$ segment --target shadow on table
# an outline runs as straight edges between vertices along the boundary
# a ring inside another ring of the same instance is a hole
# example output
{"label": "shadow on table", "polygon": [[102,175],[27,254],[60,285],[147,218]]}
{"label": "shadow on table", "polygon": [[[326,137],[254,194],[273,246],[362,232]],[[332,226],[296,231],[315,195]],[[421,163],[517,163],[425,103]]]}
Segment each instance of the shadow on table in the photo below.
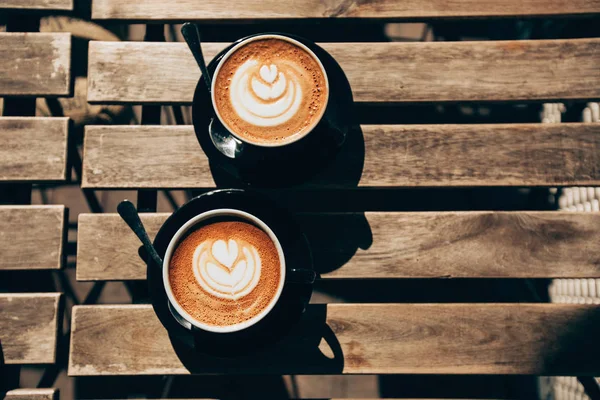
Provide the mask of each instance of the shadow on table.
{"label": "shadow on table", "polygon": [[309,242],[313,255],[314,269],[320,274],[331,272],[341,267],[351,259],[359,248],[365,250],[371,246],[373,241],[371,229],[364,213],[350,213],[348,214],[307,214],[297,217],[301,227]]}
{"label": "shadow on table", "polygon": [[[178,338],[171,336],[173,347],[180,360],[191,373],[266,374],[274,374],[278,375],[291,373],[314,374],[331,374],[342,373],[344,366],[344,358],[341,347],[335,335],[326,322],[326,305],[311,305],[307,309],[299,323],[293,327],[291,332],[281,340],[260,350],[236,357],[225,358],[205,354],[198,351],[190,351],[190,347]],[[203,345],[201,337],[195,337],[196,348],[202,351]]]}

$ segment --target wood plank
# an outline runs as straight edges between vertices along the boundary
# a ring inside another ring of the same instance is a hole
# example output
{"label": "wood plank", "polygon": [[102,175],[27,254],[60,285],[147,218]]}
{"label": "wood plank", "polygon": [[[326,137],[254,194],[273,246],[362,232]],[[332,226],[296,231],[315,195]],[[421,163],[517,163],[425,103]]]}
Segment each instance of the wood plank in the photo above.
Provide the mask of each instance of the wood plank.
{"label": "wood plank", "polygon": [[134,3],[123,2],[118,0],[93,0],[92,19],[119,19],[149,21],[222,20],[288,19],[309,18],[358,18],[381,19],[448,18],[509,16],[544,16],[565,14],[572,15],[600,13],[600,2],[596,0],[575,0],[571,2],[536,0],[521,1],[515,0],[505,0],[490,2],[467,0],[450,1],[444,0],[406,0],[401,2],[394,0],[374,0],[355,2],[339,0],[320,1],[316,0],[284,1],[280,0],[246,1],[237,2],[233,9],[226,0],[212,0],[200,2],[193,0],[177,0],[166,2],[159,0],[141,0]]}
{"label": "wood plank", "polygon": [[[316,267],[323,279],[371,278],[501,277],[505,278],[582,277],[600,277],[600,244],[596,238],[600,235],[600,214],[560,212],[366,212],[367,228],[355,221],[362,221],[362,214],[302,214],[299,218],[313,250]],[[78,226],[77,280],[146,280],[146,267],[138,256],[139,241],[117,214],[80,214]],[[142,214],[142,219],[152,239],[169,214]],[[370,237],[372,242],[363,248],[357,248],[363,237]],[[339,253],[349,253],[348,260],[340,266]],[[332,236],[340,238],[331,243]]]}
{"label": "wood plank", "polygon": [[[233,359],[212,358],[198,354],[191,363],[184,365],[175,352],[167,334],[149,305],[75,306],[73,312],[69,370],[71,376],[155,374],[222,373],[270,373],[285,374],[324,373],[365,374],[482,374],[591,375],[600,373],[600,349],[594,345],[600,332],[600,306],[585,305],[527,304],[332,304],[309,306],[301,322],[289,337],[258,357],[250,356]],[[331,329],[340,347],[321,339],[326,324]]]}
{"label": "wood plank", "polygon": [[[355,187],[357,179],[359,187],[510,186],[563,186],[575,185],[588,186],[600,184],[600,124],[565,123],[561,124],[421,125],[365,125],[361,126],[364,139],[364,163],[357,151],[342,157],[305,186],[334,188]],[[85,135],[82,188],[211,188],[215,186],[208,160],[199,145],[192,126],[87,126]],[[363,165],[360,177],[348,177],[349,163]],[[346,153],[354,151],[347,146]]]}
{"label": "wood plank", "polygon": [[68,131],[69,118],[38,118],[16,117],[0,118],[0,165],[0,181],[59,181],[66,180]]}
{"label": "wood plank", "polygon": [[[586,39],[522,41],[397,43],[325,43],[321,44],[338,62],[347,76],[353,91],[354,100],[358,102],[395,102],[496,101],[600,98],[600,38]],[[190,103],[200,74],[197,66],[185,43],[111,42],[91,42],[89,52],[89,77],[88,98],[89,102],[112,103]],[[228,44],[222,43],[202,44],[207,62]]]}
{"label": "wood plank", "polygon": [[38,293],[12,294],[0,294],[0,336],[6,364],[39,364],[54,363],[56,358],[57,335],[60,311],[59,309],[61,297],[61,293]]}
{"label": "wood plank", "polygon": [[6,392],[5,400],[58,400],[58,390],[53,388],[46,388],[42,389],[17,389]]}
{"label": "wood plank", "polygon": [[58,269],[62,267],[66,218],[66,208],[60,204],[50,206],[0,206],[0,270],[45,269]]}
{"label": "wood plank", "polygon": [[73,10],[73,0],[0,0],[0,9],[11,9],[34,10],[63,10],[68,11]]}
{"label": "wood plank", "polygon": [[67,33],[0,33],[0,95],[7,96],[66,96],[70,94],[71,52],[71,35]]}

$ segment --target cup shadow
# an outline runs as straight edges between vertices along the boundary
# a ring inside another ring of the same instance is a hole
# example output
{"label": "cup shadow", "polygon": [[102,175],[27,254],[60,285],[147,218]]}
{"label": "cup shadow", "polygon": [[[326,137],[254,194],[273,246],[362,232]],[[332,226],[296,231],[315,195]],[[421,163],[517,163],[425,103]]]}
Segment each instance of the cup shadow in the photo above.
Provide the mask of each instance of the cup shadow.
{"label": "cup shadow", "polygon": [[365,250],[371,246],[373,241],[371,229],[364,213],[351,213],[337,214],[331,213],[329,214],[306,214],[298,218],[299,223],[309,243],[313,256],[315,271],[320,274],[331,272],[341,267],[351,259],[359,248]]}
{"label": "cup shadow", "polygon": [[233,357],[220,357],[215,354],[207,354],[202,351],[202,337],[196,336],[193,343],[195,351],[191,351],[189,344],[181,341],[178,337],[171,336],[172,345],[180,360],[191,373],[203,373],[284,374],[307,374],[338,373],[343,372],[344,360],[341,347],[330,327],[326,323],[326,305],[312,305],[307,308],[301,320],[285,338],[260,350]]}

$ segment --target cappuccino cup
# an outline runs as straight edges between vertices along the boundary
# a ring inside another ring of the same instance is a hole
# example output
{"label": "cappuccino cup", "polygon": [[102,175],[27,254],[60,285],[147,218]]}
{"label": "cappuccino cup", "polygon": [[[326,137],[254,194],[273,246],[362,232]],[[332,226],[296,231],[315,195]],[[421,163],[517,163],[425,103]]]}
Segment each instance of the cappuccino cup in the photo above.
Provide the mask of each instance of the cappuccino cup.
{"label": "cappuccino cup", "polygon": [[323,117],[329,100],[329,84],[326,72],[321,62],[311,49],[299,41],[283,35],[266,34],[251,37],[238,43],[228,50],[218,63],[213,76],[211,90],[211,99],[217,118],[230,133],[241,141],[260,147],[277,147],[292,144],[307,136],[319,123]]}
{"label": "cappuccino cup", "polygon": [[177,231],[168,244],[163,262],[162,277],[171,312],[177,321],[189,330],[194,328],[215,333],[232,333],[247,329],[257,324],[271,312],[281,297],[286,281],[296,274],[308,283],[314,282],[314,271],[286,269],[286,261],[282,245],[270,227],[257,217],[247,212],[229,208],[224,208],[204,212],[190,219]]}

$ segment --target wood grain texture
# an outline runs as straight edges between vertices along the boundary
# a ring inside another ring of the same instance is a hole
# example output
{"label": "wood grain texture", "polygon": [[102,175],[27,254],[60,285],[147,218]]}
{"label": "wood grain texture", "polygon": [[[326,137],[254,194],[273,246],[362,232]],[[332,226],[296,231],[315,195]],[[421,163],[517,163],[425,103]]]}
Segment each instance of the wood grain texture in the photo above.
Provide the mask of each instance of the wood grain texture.
{"label": "wood grain texture", "polygon": [[58,400],[58,390],[53,388],[46,388],[42,389],[17,389],[6,392],[5,400]]}
{"label": "wood grain texture", "polygon": [[66,208],[60,204],[51,206],[0,206],[0,270],[47,269],[58,269],[62,267],[66,216]]}
{"label": "wood grain texture", "polygon": [[[523,41],[397,43],[324,43],[320,45],[333,56],[345,72],[352,88],[354,100],[358,102],[411,102],[533,100],[555,99],[600,98],[600,38],[587,39]],[[194,90],[200,74],[197,66],[185,43],[107,42],[91,42],[89,50],[89,78],[88,101],[104,103],[188,103],[192,101]],[[207,43],[202,45],[207,62],[228,44]]]}
{"label": "wood grain texture", "polygon": [[[482,374],[591,375],[600,373],[600,349],[594,345],[600,332],[600,306],[585,305],[527,304],[342,304],[322,306],[311,305],[290,337],[258,356],[247,356],[229,360],[197,355],[184,365],[175,352],[167,334],[150,305],[74,306],[73,311],[69,372],[71,376],[155,374],[226,373],[337,373],[360,374],[404,373],[417,374]],[[320,339],[329,328],[335,337],[326,342]]]}
{"label": "wood grain texture", "polygon": [[382,19],[475,17],[510,16],[525,16],[600,13],[600,2],[596,0],[577,0],[570,2],[535,0],[522,1],[516,0],[485,1],[463,0],[454,1],[442,0],[410,0],[406,1],[384,0],[359,1],[353,0],[289,0],[239,1],[233,9],[227,0],[213,0],[198,2],[194,0],[174,0],[167,2],[159,0],[142,0],[132,3],[115,0],[93,0],[92,19],[120,19],[150,21],[213,20],[295,19],[302,18],[359,18]]}
{"label": "wood grain texture", "polygon": [[[303,214],[298,217],[311,245],[317,269],[323,279],[369,278],[503,277],[523,278],[528,277],[600,277],[600,244],[597,239],[600,234],[600,214],[561,212],[370,212],[365,213],[368,229],[354,221],[360,220],[359,214]],[[117,214],[80,214],[78,228],[77,280],[146,280],[146,267],[138,255],[139,241]],[[142,219],[152,239],[169,214],[142,214]],[[370,238],[366,246],[360,242],[362,237]]]}
{"label": "wood grain texture", "polygon": [[0,0],[0,9],[12,9],[35,10],[73,10],[73,0]]}
{"label": "wood grain texture", "polygon": [[71,35],[67,33],[0,33],[0,95],[9,96],[66,96],[70,94],[71,50]]}
{"label": "wood grain texture", "polygon": [[43,364],[55,362],[57,339],[60,301],[61,293],[28,293],[26,294],[0,294],[0,340],[2,344],[6,364]]}
{"label": "wood grain texture", "polygon": [[68,118],[38,118],[16,117],[0,118],[0,181],[57,181],[66,180],[68,131],[69,122]]}
{"label": "wood grain texture", "polygon": [[[363,164],[358,180],[359,187],[509,186],[600,185],[600,124],[559,124],[419,125],[362,125],[364,141],[364,160],[354,160]],[[85,137],[82,188],[213,188],[215,184],[207,158],[203,153],[191,126],[87,126]],[[342,161],[336,162],[305,186],[330,188],[356,186],[346,171],[347,166]]]}

